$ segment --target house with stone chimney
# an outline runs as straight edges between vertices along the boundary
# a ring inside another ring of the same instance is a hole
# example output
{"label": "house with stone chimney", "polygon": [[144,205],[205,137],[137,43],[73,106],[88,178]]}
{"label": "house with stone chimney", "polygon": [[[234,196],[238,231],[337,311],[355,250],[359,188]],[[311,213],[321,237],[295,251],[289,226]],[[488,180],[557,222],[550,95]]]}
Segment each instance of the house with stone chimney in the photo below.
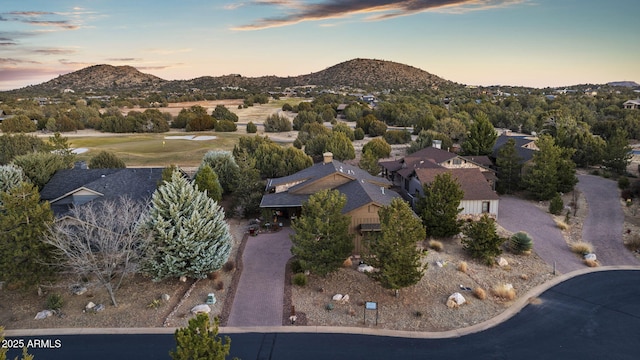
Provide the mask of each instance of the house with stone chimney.
{"label": "house with stone chimney", "polygon": [[397,192],[390,190],[392,183],[385,178],[373,176],[357,167],[334,160],[332,153],[324,153],[323,161],[289,176],[268,179],[265,193],[261,201],[260,208],[271,210],[280,219],[291,219],[300,215],[302,205],[313,194],[319,191],[329,189],[336,190],[345,195],[347,201],[341,213],[351,218],[349,232],[355,235],[354,253],[359,254],[363,249],[364,238],[372,232],[380,232],[380,222],[378,211],[381,207],[391,204],[392,199],[400,197]]}

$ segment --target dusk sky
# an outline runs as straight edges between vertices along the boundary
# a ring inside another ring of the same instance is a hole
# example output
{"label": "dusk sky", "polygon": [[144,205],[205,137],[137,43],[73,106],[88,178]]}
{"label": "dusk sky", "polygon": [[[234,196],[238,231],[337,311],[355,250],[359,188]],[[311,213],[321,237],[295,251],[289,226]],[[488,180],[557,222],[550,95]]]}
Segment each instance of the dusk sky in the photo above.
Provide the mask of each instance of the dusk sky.
{"label": "dusk sky", "polygon": [[70,72],[95,64],[127,65],[168,80],[235,74],[251,77],[267,75],[294,76],[315,72],[354,58],[387,60],[414,66],[448,80],[471,85],[518,85],[534,87],[559,86],[627,80],[640,82],[640,25],[637,0],[373,0],[256,0],[250,1],[210,0],[154,1],[134,0],[1,0],[0,5],[0,91],[41,83]]}

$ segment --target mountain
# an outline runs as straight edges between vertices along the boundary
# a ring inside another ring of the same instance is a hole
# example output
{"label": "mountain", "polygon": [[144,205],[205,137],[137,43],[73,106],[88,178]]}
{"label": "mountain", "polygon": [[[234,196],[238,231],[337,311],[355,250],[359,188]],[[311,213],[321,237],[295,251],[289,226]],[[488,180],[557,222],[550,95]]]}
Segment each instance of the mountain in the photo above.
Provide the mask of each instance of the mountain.
{"label": "mountain", "polygon": [[614,82],[610,82],[606,84],[612,86],[629,87],[631,88],[640,87],[640,84],[637,83],[633,81],[618,81]]}
{"label": "mountain", "polygon": [[189,80],[178,80],[168,81],[152,75],[143,73],[130,66],[94,65],[56,78],[41,84],[11,91],[30,95],[59,93],[68,88],[76,92],[106,92],[111,93],[123,90],[137,90],[185,91],[193,88],[204,89],[211,89],[223,87],[237,87],[261,91],[285,87],[314,85],[328,87],[347,86],[354,89],[372,90],[401,89],[411,90],[455,84],[425,71],[411,66],[389,61],[366,59],[353,59],[330,67],[318,72],[292,77],[265,76],[261,77],[244,77],[240,75],[228,75],[216,77],[204,76]]}

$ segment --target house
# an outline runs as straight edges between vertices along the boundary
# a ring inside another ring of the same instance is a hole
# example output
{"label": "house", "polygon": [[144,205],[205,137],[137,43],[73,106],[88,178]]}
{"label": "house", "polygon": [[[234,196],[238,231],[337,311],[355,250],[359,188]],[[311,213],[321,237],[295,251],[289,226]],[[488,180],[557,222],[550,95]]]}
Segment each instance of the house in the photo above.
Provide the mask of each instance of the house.
{"label": "house", "polygon": [[437,142],[435,146],[425,148],[398,160],[379,162],[384,176],[398,186],[403,197],[409,201],[414,208],[419,197],[424,195],[422,189],[424,184],[429,183],[439,174],[450,173],[459,183],[465,194],[460,206],[464,208],[461,214],[468,217],[487,213],[496,218],[498,214],[498,197],[494,190],[496,178],[495,173],[490,167],[491,160],[486,156],[462,156],[439,148]]}
{"label": "house", "polygon": [[521,158],[521,163],[524,164],[532,160],[534,153],[539,150],[535,142],[536,138],[531,136],[523,135],[511,135],[504,133],[497,137],[497,139],[494,145],[492,155],[493,159],[497,158],[498,153],[501,148],[512,138],[515,142],[515,147],[517,155]]}
{"label": "house", "polygon": [[127,196],[133,200],[149,200],[162,178],[162,168],[133,168],[111,169],[89,169],[85,167],[77,166],[72,169],[65,169],[57,171],[43,188],[40,193],[41,199],[49,202],[56,217],[64,217],[72,207],[87,203],[112,199],[116,199],[121,196]]}
{"label": "house", "polygon": [[623,103],[623,105],[624,109],[632,109],[636,110],[640,109],[640,97],[639,99],[633,100],[629,100]]}
{"label": "house", "polygon": [[329,189],[337,190],[346,196],[347,201],[342,212],[351,218],[349,232],[355,235],[355,253],[360,253],[363,248],[363,239],[367,233],[374,231],[380,231],[380,222],[378,214],[378,210],[382,207],[390,204],[393,199],[401,196],[394,191],[389,190],[392,184],[386,179],[379,177],[373,176],[357,167],[334,160],[332,153],[325,153],[323,161],[289,176],[278,178],[268,179],[265,193],[260,204],[260,208],[273,210],[278,218],[294,218],[300,214],[302,205],[313,194],[319,191]]}

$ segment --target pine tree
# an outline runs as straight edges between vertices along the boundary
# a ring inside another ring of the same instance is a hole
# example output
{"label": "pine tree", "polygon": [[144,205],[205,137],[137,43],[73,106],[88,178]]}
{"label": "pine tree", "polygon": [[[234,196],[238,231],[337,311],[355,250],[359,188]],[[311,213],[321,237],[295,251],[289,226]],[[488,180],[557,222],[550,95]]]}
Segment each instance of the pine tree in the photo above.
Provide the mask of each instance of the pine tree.
{"label": "pine tree", "polygon": [[52,268],[46,264],[51,264],[53,248],[42,241],[48,226],[53,222],[53,215],[48,202],[41,203],[38,191],[32,184],[24,182],[6,192],[0,192],[0,200],[3,205],[0,209],[0,278],[5,281],[27,286],[36,285],[41,281],[50,278],[52,274]]}
{"label": "pine tree", "polygon": [[19,185],[26,180],[24,173],[21,168],[12,164],[7,165],[0,165],[0,192],[5,192],[10,190],[10,189]]}
{"label": "pine tree", "polygon": [[195,176],[194,181],[200,191],[207,191],[207,195],[212,199],[218,202],[222,199],[222,188],[219,182],[218,176],[212,169],[208,164],[203,164],[205,165],[200,167]]}
{"label": "pine tree", "polygon": [[40,189],[42,189],[54,174],[56,171],[67,168],[70,168],[72,164],[67,162],[69,159],[60,154],[47,152],[34,152],[18,156],[13,160],[13,164],[19,166],[27,178]]}
{"label": "pine tree", "polygon": [[561,159],[562,149],[555,144],[554,140],[551,136],[544,134],[539,137],[536,143],[539,149],[533,156],[533,164],[527,168],[522,180],[528,192],[537,200],[550,200],[558,191],[558,169]]}
{"label": "pine tree", "polygon": [[632,156],[628,138],[628,133],[623,129],[619,128],[607,139],[602,164],[611,169],[618,174],[623,174],[626,170]]}
{"label": "pine tree", "polygon": [[498,151],[496,159],[496,164],[498,168],[498,173],[497,175],[499,180],[497,185],[498,189],[501,193],[510,194],[519,189],[520,185],[522,165],[521,160],[523,159],[516,153],[515,142],[513,139],[509,139]]}
{"label": "pine tree", "polygon": [[148,259],[143,268],[156,280],[160,280],[171,277],[187,276],[197,278],[204,278],[210,273],[221,268],[228,258],[231,250],[232,239],[228,225],[224,218],[224,211],[217,203],[195,187],[177,172],[173,172],[171,181],[158,188],[153,195],[148,225],[152,232],[153,237],[147,249]]}
{"label": "pine tree", "polygon": [[117,157],[114,153],[107,151],[101,151],[91,158],[89,164],[89,168],[94,169],[101,169],[122,168],[126,168],[124,161]]}
{"label": "pine tree", "polygon": [[297,257],[304,269],[324,276],[338,269],[343,263],[346,258],[350,256],[353,249],[353,237],[348,231],[350,221],[349,217],[342,214],[342,210],[346,202],[346,197],[336,190],[324,190],[314,194],[303,204],[301,216],[292,223],[292,229],[296,231],[291,237],[293,245],[291,251],[293,255]]}
{"label": "pine tree", "polygon": [[189,320],[187,328],[180,328],[175,331],[175,338],[177,345],[176,351],[170,351],[171,358],[175,360],[224,360],[230,354],[231,339],[226,335],[223,340],[218,334],[219,321],[217,317],[211,322],[207,314],[200,314]]}
{"label": "pine tree", "polygon": [[436,176],[433,182],[424,184],[423,189],[424,196],[419,197],[417,207],[418,213],[422,219],[428,236],[439,237],[449,237],[460,233],[461,222],[458,218],[458,214],[463,210],[459,206],[464,194],[457,180],[452,177],[450,173],[443,173]]}
{"label": "pine tree", "polygon": [[485,213],[480,220],[470,223],[464,227],[463,232],[465,236],[461,241],[464,249],[469,252],[471,256],[482,260],[488,265],[492,265],[495,261],[495,257],[502,253],[501,245],[506,241],[506,238],[502,238],[497,234],[495,220],[489,217]]}
{"label": "pine tree", "polygon": [[367,263],[379,271],[369,273],[371,277],[380,282],[383,287],[396,290],[413,285],[420,281],[424,273],[424,268],[420,261],[420,252],[417,248],[417,242],[425,239],[425,230],[419,218],[417,218],[406,202],[399,198],[395,198],[390,205],[379,209],[381,232],[369,245],[370,254],[367,258]]}
{"label": "pine tree", "polygon": [[372,175],[377,176],[380,172],[380,166],[377,161],[379,160],[371,149],[366,149],[363,153],[359,163],[359,167],[367,172]]}
{"label": "pine tree", "polygon": [[487,115],[483,112],[479,112],[474,116],[475,120],[470,127],[468,136],[462,144],[462,149],[466,155],[489,155],[492,151],[498,136]]}
{"label": "pine tree", "polygon": [[234,191],[236,206],[239,210],[240,215],[246,215],[260,212],[260,203],[265,185],[261,179],[259,170],[256,167],[256,160],[252,157],[244,150],[239,150],[234,156],[239,167],[239,172],[236,184],[236,190]]}
{"label": "pine tree", "polygon": [[236,186],[235,182],[238,175],[239,168],[231,152],[219,150],[211,150],[206,153],[203,158],[199,170],[205,165],[209,165],[214,172],[218,175],[218,179],[221,186],[223,194],[227,194],[233,192]]}

